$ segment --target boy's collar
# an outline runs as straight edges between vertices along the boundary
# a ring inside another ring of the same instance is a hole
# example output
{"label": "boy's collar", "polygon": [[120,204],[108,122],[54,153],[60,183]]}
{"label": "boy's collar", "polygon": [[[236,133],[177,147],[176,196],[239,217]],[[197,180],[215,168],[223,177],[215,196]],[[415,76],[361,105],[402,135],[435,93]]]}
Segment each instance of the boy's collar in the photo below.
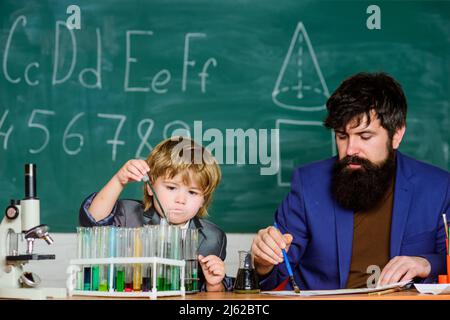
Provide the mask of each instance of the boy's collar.
{"label": "boy's collar", "polygon": [[190,228],[194,228],[201,229],[203,227],[201,223],[200,224],[200,219],[196,216],[194,217],[190,220],[189,225]]}

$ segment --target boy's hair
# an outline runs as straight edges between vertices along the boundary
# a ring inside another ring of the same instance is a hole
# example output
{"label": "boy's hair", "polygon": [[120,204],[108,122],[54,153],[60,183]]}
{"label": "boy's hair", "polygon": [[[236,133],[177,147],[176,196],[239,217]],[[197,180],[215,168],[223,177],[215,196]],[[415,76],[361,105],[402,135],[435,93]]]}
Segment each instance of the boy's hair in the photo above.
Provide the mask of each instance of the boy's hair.
{"label": "boy's hair", "polygon": [[381,123],[381,126],[387,130],[390,138],[392,138],[396,130],[401,128],[406,125],[407,102],[403,91],[399,83],[385,73],[358,73],[343,81],[342,83],[331,96],[326,103],[328,115],[324,122],[325,127],[331,129],[343,129],[355,116],[357,120],[355,127],[359,126],[365,114],[367,117],[367,125],[370,125],[370,111],[374,110]]}
{"label": "boy's hair", "polygon": [[[159,143],[152,151],[147,158],[146,161],[150,169],[149,174],[150,182],[154,183],[158,177],[163,177],[172,178],[181,173],[183,182],[188,186],[190,183],[190,172],[202,190],[204,198],[204,204],[199,210],[196,216],[202,218],[208,216],[207,209],[212,200],[212,196],[221,179],[221,172],[216,160],[207,149],[188,138],[179,136],[169,138]],[[153,206],[153,197],[147,193],[147,187],[145,184],[144,189],[144,207],[146,211]]]}

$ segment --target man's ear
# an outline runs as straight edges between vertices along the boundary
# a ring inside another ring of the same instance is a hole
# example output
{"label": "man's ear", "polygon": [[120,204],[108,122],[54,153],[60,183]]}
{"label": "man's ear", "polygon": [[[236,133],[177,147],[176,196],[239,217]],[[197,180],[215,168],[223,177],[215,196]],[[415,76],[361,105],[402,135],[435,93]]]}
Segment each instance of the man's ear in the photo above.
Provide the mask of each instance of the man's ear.
{"label": "man's ear", "polygon": [[401,142],[403,138],[406,128],[406,126],[403,126],[395,131],[392,141],[392,145],[393,149],[398,149]]}

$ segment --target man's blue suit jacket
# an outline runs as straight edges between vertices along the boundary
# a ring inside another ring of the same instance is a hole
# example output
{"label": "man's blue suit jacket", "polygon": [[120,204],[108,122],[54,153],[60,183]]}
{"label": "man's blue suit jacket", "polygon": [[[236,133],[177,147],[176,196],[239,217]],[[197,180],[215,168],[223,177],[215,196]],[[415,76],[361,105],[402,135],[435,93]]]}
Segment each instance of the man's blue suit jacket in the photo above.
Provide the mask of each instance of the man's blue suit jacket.
{"label": "man's blue suit jacket", "polygon": [[[287,253],[294,272],[294,277],[301,289],[305,290],[345,288],[351,263],[353,232],[353,212],[338,205],[331,196],[330,189],[333,165],[337,161],[335,157],[298,168],[294,171],[290,191],[275,213],[275,219],[282,233],[290,233],[293,237],[293,241]],[[446,274],[445,247],[445,234],[442,213],[450,214],[450,173],[396,152],[396,161],[397,167],[394,194],[390,241],[390,257],[401,256],[420,256],[425,258],[431,263],[431,273],[425,282],[434,281],[438,274]],[[260,281],[261,289],[272,290],[288,277],[285,263],[277,264],[269,275]],[[286,288],[291,288],[289,283]]]}

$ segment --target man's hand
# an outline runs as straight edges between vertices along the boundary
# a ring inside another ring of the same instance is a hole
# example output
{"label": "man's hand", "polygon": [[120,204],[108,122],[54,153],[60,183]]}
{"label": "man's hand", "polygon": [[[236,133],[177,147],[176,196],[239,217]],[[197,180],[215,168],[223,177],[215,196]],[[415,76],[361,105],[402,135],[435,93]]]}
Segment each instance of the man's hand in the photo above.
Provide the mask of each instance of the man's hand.
{"label": "man's hand", "polygon": [[293,239],[292,235],[287,234],[282,235],[278,229],[272,226],[259,230],[258,235],[254,238],[251,249],[254,258],[255,270],[260,275],[264,275],[269,273],[273,269],[274,265],[283,262],[282,248],[288,251]]}
{"label": "man's hand", "polygon": [[378,285],[384,285],[413,279],[414,277],[427,278],[431,271],[431,266],[429,262],[425,258],[419,257],[401,256],[397,256],[392,259],[387,264],[382,271],[380,277],[378,281]]}
{"label": "man's hand", "polygon": [[223,261],[218,257],[214,255],[209,255],[205,257],[199,254],[198,260],[203,271],[205,277],[206,283],[206,288],[208,292],[215,291],[224,291],[224,287],[222,281],[225,276],[225,265]]}

